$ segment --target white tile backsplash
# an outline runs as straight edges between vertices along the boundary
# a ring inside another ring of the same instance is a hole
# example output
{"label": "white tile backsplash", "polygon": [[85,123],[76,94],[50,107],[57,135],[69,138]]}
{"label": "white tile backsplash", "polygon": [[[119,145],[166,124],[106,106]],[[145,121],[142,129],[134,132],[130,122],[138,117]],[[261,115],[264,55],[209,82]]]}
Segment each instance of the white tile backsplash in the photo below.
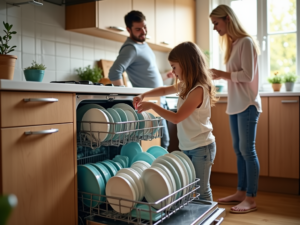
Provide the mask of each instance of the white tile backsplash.
{"label": "white tile backsplash", "polygon": [[[6,21],[10,24],[13,24],[13,30],[17,30],[17,35],[13,35],[9,45],[11,46],[16,45],[16,51],[9,53],[17,56],[14,80],[26,81],[23,72],[23,68],[30,66],[33,59],[38,63],[42,63],[47,67],[43,82],[48,82],[56,80],[80,80],[74,69],[81,67],[85,67],[89,65],[92,67],[97,66],[97,61],[102,59],[111,60],[115,60],[123,43],[86,35],[65,30],[65,7],[52,4],[43,1],[43,7],[35,6],[28,4],[17,7],[9,5],[0,0],[0,35],[4,36],[2,21]],[[158,52],[154,51],[160,72],[169,67],[166,53]]]}
{"label": "white tile backsplash", "polygon": [[22,52],[25,53],[35,54],[35,39],[32,37],[22,36]]}
{"label": "white tile backsplash", "polygon": [[70,57],[70,46],[69,44],[57,43],[56,44],[56,55],[59,56]]}
{"label": "white tile backsplash", "polygon": [[42,54],[47,55],[55,55],[55,42],[48,41],[46,40],[42,40],[41,46],[42,52]]}

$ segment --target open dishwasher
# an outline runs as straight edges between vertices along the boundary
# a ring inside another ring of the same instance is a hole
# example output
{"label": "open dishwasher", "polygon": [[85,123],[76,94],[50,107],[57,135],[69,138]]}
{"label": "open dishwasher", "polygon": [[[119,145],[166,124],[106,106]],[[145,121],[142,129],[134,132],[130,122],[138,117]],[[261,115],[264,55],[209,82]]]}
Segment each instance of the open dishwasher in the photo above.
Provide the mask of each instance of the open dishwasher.
{"label": "open dishwasher", "polygon": [[[123,214],[119,213],[113,210],[107,199],[112,198],[117,199],[113,196],[105,196],[88,193],[78,190],[78,224],[82,225],[85,224],[97,225],[102,224],[145,224],[149,225],[162,223],[163,224],[202,224],[206,225],[215,224],[221,224],[225,215],[225,209],[219,208],[216,202],[203,201],[198,199],[199,195],[197,192],[199,179],[196,178],[193,182],[154,203],[146,202],[145,199],[141,201],[135,201],[118,198],[119,207],[124,207],[121,202],[128,201],[132,202],[132,207],[130,211],[135,210],[135,217],[131,213]],[[140,128],[138,124],[141,120],[124,122],[110,123],[113,128],[109,133],[114,134],[119,134],[118,140],[101,141],[101,132],[79,129],[82,123],[89,123],[91,128],[92,121],[77,121],[77,165],[93,163],[108,159],[112,159],[119,154],[122,146],[131,142],[139,142],[143,140],[150,140],[162,137],[162,118],[158,117],[151,120],[152,127]],[[76,108],[78,109],[86,104],[97,104],[105,108],[109,108],[118,103],[124,103],[134,108],[132,103],[134,96],[132,95],[111,94],[87,95],[81,94],[76,96]],[[96,202],[95,198],[99,200],[97,206],[93,207],[92,204],[89,208],[83,201],[90,200]],[[153,211],[151,207],[156,204],[160,204],[163,206],[158,210]],[[180,191],[186,193],[176,199],[175,196]],[[144,219],[141,215],[146,212],[149,216],[149,219]],[[146,132],[148,129],[156,129],[157,133]],[[122,127],[121,132],[115,129],[117,125]],[[137,204],[145,206],[141,209],[136,207]],[[159,219],[152,219],[154,215]],[[88,136],[93,136],[93,138],[88,138]],[[135,126],[134,130],[130,129]],[[137,135],[129,135],[135,133]]]}

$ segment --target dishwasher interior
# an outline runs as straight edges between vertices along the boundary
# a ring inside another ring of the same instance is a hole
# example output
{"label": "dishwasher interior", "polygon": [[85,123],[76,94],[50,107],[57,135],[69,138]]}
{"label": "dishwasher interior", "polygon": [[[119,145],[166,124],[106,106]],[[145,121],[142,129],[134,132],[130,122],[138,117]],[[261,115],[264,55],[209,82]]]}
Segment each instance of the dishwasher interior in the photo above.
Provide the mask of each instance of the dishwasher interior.
{"label": "dishwasher interior", "polygon": [[[146,202],[145,198],[140,201],[134,201],[126,199],[117,198],[119,207],[125,207],[123,202],[132,202],[132,206],[129,211],[135,211],[134,216],[132,213],[122,214],[113,210],[107,199],[111,198],[116,199],[114,196],[104,196],[96,194],[83,192],[78,189],[78,225],[91,224],[95,225],[104,224],[158,224],[162,222],[166,224],[220,224],[225,214],[225,210],[219,208],[216,202],[199,201],[199,195],[197,191],[200,187],[198,178],[195,181],[156,202]],[[109,123],[114,129],[108,133],[119,134],[117,140],[102,141],[100,138],[102,132],[98,132],[89,130],[80,130],[82,123],[87,123],[91,125],[96,122],[91,121],[85,122],[77,121],[77,165],[80,165],[99,162],[108,159],[112,159],[119,154],[123,145],[132,142],[139,142],[143,140],[150,140],[162,137],[162,118],[158,117],[151,120],[152,126],[147,128],[139,128],[139,122],[135,121]],[[77,110],[86,104],[97,104],[105,108],[110,108],[119,103],[124,103],[134,108],[132,103],[134,95],[85,95],[81,94],[76,96],[76,102]],[[97,202],[96,206],[92,206],[88,207],[83,201],[90,200],[90,202]],[[161,204],[160,210],[154,210],[151,206]],[[174,198],[178,193],[184,191],[185,194],[178,198]],[[146,212],[148,214],[149,220],[142,217]],[[147,132],[147,129],[156,129],[156,132]],[[144,206],[138,209],[136,205]],[[121,129],[115,129],[118,125]]]}

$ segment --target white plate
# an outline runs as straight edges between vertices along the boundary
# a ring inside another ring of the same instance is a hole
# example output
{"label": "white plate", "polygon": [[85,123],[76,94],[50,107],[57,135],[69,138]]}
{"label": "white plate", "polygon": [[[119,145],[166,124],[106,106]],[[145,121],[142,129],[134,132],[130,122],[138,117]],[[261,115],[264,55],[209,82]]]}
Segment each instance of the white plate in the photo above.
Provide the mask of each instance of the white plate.
{"label": "white plate", "polygon": [[[172,164],[172,165],[176,170],[179,175],[182,187],[188,185],[189,180],[188,175],[184,166],[180,160],[177,157],[173,155],[173,157],[167,156],[170,154],[166,154],[166,155],[158,157],[157,159],[162,158],[166,160],[170,163]],[[185,195],[187,193],[187,189],[184,189],[182,193],[182,195]],[[155,162],[154,160],[153,164]]]}
{"label": "white plate", "polygon": [[137,167],[141,169],[143,171],[147,169],[148,167],[149,169],[149,167],[140,162],[137,162],[137,163],[131,166],[131,168]]}
{"label": "white plate", "polygon": [[148,162],[140,160],[137,161],[132,164],[133,165],[136,163],[141,163],[143,164],[148,168],[152,167],[151,166]]}
{"label": "white plate", "polygon": [[[112,208],[116,211],[120,213],[129,213],[134,205],[133,202],[128,201],[124,200],[120,202],[118,199],[111,198],[108,196],[114,197],[131,200],[131,201],[135,201],[137,197],[133,187],[129,181],[125,178],[123,177],[115,176],[111,178],[110,178],[107,183],[106,188],[107,201],[109,202]],[[119,207],[119,205],[120,204],[123,206]]]}
{"label": "white plate", "polygon": [[[132,112],[128,110],[124,110],[125,114],[126,113],[128,120],[129,124],[128,122],[128,130],[132,130],[134,131],[130,132],[130,135],[131,137],[135,135],[135,130],[134,132],[136,125],[135,121],[136,123],[136,121],[134,116]],[[132,123],[133,122],[135,123]]]}
{"label": "white plate", "polygon": [[[162,169],[154,167],[150,167],[144,171],[142,177],[144,181],[145,187],[145,196],[146,200],[150,203],[153,203],[171,194],[172,192],[172,188],[168,178],[167,179],[167,175]],[[168,198],[168,199],[158,204],[153,204],[152,207],[159,209],[165,206],[164,203],[169,204],[171,203],[171,198]]]}
{"label": "white plate", "polygon": [[132,177],[132,178],[138,187],[139,191],[139,196],[138,200],[141,201],[144,196],[145,189],[144,184],[144,183],[140,174],[135,170],[131,168],[124,168],[120,170],[117,172],[117,176],[120,173],[125,173]]}
{"label": "white plate", "polygon": [[[169,179],[169,181],[172,185],[171,184],[172,188],[172,192],[173,194],[176,190],[176,183],[174,177],[171,172],[167,167],[160,163],[156,163],[155,165],[152,165],[152,167],[157,168],[159,168],[163,170],[167,175]],[[172,200],[173,202],[176,198],[176,195],[178,194],[172,196]]]}
{"label": "white plate", "polygon": [[[91,109],[89,109],[83,116],[82,121],[101,122],[109,122],[109,119],[106,114],[99,109],[93,108]],[[109,132],[110,128],[110,126],[109,124],[101,123],[82,123],[82,130],[88,132],[88,131],[105,132]],[[100,135],[97,134],[99,133],[92,132],[93,135],[92,136],[88,135],[87,136],[89,140],[93,139],[93,141],[98,140],[99,136],[101,141],[104,141],[108,135],[108,133],[100,133]]]}
{"label": "white plate", "polygon": [[142,178],[142,176],[143,170],[140,168],[136,166],[137,167],[131,167],[131,169],[132,169],[139,173]]}
{"label": "white plate", "polygon": [[[150,116],[146,113],[148,112],[141,112],[141,113],[143,116],[145,120],[151,120]],[[150,121],[145,121],[145,128],[149,128],[152,127],[152,122]],[[146,129],[144,133],[145,134],[147,135],[152,133],[152,129]]]}
{"label": "white plate", "polygon": [[188,163],[192,173],[192,181],[195,181],[196,177],[196,174],[194,166],[190,158],[184,153],[180,151],[173,151],[172,154],[180,155],[181,157],[185,159],[187,163]]}
{"label": "white plate", "polygon": [[193,178],[192,171],[189,165],[185,159],[181,156],[176,154],[172,154],[175,156],[179,158],[184,165],[186,169],[187,173],[188,171],[189,183],[192,183],[194,181]]}
{"label": "white plate", "polygon": [[121,173],[114,175],[116,176],[123,177],[129,181],[133,187],[136,195],[136,197],[135,201],[138,201],[140,195],[138,186],[137,185],[134,180],[129,174],[125,173]]}
{"label": "white plate", "polygon": [[130,105],[123,103],[117,103],[119,104],[115,104],[115,105],[111,107],[114,108],[120,108],[124,110],[128,110],[132,112],[135,118],[135,121],[138,121],[138,117],[135,111]]}

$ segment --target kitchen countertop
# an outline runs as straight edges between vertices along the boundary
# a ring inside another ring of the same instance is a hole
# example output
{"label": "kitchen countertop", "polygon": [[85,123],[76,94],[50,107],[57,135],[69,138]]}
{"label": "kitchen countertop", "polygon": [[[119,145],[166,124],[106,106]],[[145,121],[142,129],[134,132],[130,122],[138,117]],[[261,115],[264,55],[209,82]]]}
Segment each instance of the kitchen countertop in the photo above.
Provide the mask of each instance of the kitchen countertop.
{"label": "kitchen countertop", "polygon": [[[29,91],[52,92],[58,92],[81,93],[90,93],[99,94],[103,93],[110,94],[133,94],[135,95],[143,93],[150,90],[149,88],[135,88],[123,87],[101,86],[94,85],[72,84],[46,83],[40,82],[16,81],[6,80],[2,79],[0,82],[0,90],[15,91]],[[281,92],[260,92],[260,96],[300,96],[300,91],[289,92],[283,91]],[[222,97],[227,97],[227,93],[218,93],[217,96]],[[175,95],[170,95],[167,97],[178,97]]]}

